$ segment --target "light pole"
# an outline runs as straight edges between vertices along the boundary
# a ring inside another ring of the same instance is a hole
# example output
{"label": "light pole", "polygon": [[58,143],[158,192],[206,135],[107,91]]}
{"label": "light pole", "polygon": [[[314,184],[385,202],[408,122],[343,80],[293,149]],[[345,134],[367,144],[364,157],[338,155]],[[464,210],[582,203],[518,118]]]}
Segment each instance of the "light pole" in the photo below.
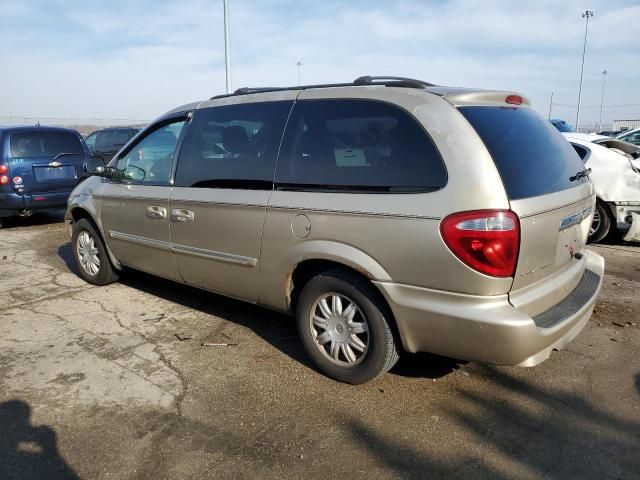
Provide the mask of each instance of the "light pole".
{"label": "light pole", "polygon": [[602,88],[601,103],[599,121],[599,130],[602,130],[602,115],[603,109],[604,95],[605,89],[606,77],[608,73],[606,69],[602,71],[603,81]]}
{"label": "light pole", "polygon": [[301,61],[298,61],[294,64],[297,66],[298,80],[298,86],[302,85],[301,84],[301,68],[303,64]]}
{"label": "light pole", "polygon": [[226,81],[226,93],[230,94],[232,89],[231,82],[230,50],[229,25],[229,15],[228,0],[223,0],[224,18],[224,26],[225,48],[225,59]]}
{"label": "light pole", "polygon": [[586,10],[582,14],[582,18],[586,18],[585,31],[582,59],[581,72],[580,76],[579,91],[577,108],[576,119],[576,130],[579,131],[579,119],[580,113],[581,95],[583,76],[585,55],[586,53],[586,48],[588,29],[589,18],[594,16],[594,12],[590,10]]}

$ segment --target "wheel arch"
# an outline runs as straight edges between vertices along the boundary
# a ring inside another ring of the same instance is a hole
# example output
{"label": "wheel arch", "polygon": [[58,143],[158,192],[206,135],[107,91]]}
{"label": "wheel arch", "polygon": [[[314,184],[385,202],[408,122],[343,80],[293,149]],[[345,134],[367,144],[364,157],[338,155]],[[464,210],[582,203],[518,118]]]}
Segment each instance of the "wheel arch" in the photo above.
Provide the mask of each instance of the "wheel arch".
{"label": "wheel arch", "polygon": [[363,269],[357,269],[345,262],[333,259],[319,258],[309,258],[300,262],[294,266],[287,278],[286,287],[286,291],[289,313],[295,313],[300,294],[305,285],[313,278],[321,273],[336,270],[340,270],[345,271],[364,280],[371,286],[376,298],[385,309],[385,313],[389,320],[390,325],[399,340],[400,338],[399,331],[392,308],[383,293],[372,280],[376,279],[367,271]]}
{"label": "wheel arch", "polygon": [[69,206],[66,217],[69,222],[69,229],[71,232],[72,225],[82,219],[89,221],[99,234],[104,245],[112,265],[118,270],[122,268],[110,249],[105,237],[103,230],[99,224],[94,218],[93,214],[85,207],[79,204]]}

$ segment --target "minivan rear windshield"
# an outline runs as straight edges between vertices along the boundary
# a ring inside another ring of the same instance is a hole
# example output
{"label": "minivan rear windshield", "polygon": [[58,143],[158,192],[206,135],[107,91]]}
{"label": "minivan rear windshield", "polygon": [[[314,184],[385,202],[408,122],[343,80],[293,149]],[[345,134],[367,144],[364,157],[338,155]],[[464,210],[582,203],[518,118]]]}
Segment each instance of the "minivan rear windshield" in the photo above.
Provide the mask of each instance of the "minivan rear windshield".
{"label": "minivan rear windshield", "polygon": [[578,185],[587,179],[569,180],[578,172],[584,170],[584,165],[572,146],[554,126],[529,108],[509,107],[470,106],[458,108],[474,128],[484,142],[500,174],[508,196],[513,200],[537,196],[564,190]]}
{"label": "minivan rear windshield", "polygon": [[66,153],[83,154],[83,148],[78,136],[72,133],[65,132],[45,131],[37,132],[22,132],[12,133],[10,141],[12,158],[20,158],[54,156],[60,153]]}

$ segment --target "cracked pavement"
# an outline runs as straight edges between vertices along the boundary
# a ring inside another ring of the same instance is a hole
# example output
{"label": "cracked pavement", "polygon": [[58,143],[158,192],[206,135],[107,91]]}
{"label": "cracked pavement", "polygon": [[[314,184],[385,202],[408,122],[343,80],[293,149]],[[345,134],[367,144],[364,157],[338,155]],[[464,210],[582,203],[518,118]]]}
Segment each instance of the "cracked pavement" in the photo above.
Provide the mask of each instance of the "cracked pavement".
{"label": "cracked pavement", "polygon": [[[0,233],[0,478],[96,478],[309,478],[347,476],[354,478],[534,478],[618,479],[637,478],[640,463],[640,246],[612,244],[591,247],[607,258],[605,287],[588,327],[563,351],[554,353],[548,361],[532,369],[492,367],[423,354],[404,356],[392,372],[364,386],[341,385],[313,371],[298,345],[293,321],[284,315],[139,273],[128,272],[120,282],[106,287],[89,286],[75,275],[70,245],[60,213],[10,221]],[[202,347],[202,341],[225,343],[230,339],[236,346]]]}

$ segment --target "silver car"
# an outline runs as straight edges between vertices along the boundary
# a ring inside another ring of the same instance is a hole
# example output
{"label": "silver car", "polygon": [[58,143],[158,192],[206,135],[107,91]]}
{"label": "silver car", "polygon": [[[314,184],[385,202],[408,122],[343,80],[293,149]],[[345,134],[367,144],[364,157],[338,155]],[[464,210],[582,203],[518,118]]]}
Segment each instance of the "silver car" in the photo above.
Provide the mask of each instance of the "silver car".
{"label": "silver car", "polygon": [[98,286],[115,281],[124,266],[295,315],[302,345],[319,370],[338,380],[356,384],[371,380],[394,366],[401,352],[425,351],[457,358],[503,365],[535,366],[575,337],[589,320],[603,279],[604,259],[585,248],[595,204],[594,190],[581,159],[559,132],[530,108],[527,98],[512,92],[449,88],[398,77],[359,77],[354,83],[267,89],[246,89],[175,109],[153,122],[104,166],[99,159],[89,159],[84,166],[92,176],[72,192],[66,216],[81,277]]}

